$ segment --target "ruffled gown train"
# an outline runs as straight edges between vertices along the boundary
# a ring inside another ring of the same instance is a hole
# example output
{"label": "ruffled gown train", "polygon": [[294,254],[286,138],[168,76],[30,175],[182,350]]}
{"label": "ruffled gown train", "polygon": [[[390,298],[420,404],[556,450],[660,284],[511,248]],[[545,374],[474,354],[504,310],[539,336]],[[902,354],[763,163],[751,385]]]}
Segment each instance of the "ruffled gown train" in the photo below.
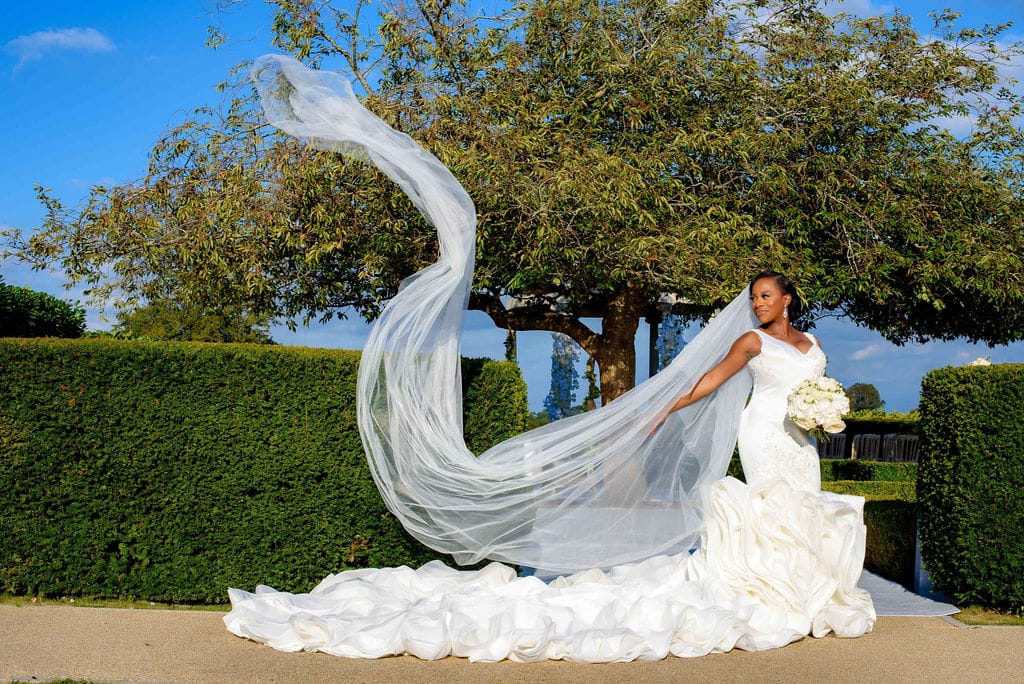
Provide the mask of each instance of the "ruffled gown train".
{"label": "ruffled gown train", "polygon": [[260,586],[254,593],[230,589],[232,609],[224,620],[231,632],[286,651],[317,651],[350,657],[375,658],[406,653],[429,660],[454,655],[476,661],[565,659],[580,662],[615,662],[676,656],[690,657],[734,649],[761,650],[779,647],[809,635],[855,637],[871,630],[876,616],[869,594],[857,586],[864,558],[863,498],[821,492],[818,457],[801,432],[785,419],[786,397],[800,381],[823,374],[826,360],[816,341],[806,353],[760,332],[762,352],[747,365],[754,377],[754,391],[742,417],[739,444],[748,485],[728,477],[709,487],[700,547],[691,554],[655,557],[640,563],[578,573],[546,583],[535,577],[517,577],[512,567],[496,563],[477,571],[459,571],[436,561],[415,570],[406,567],[354,570],[329,576],[308,594],[295,595]]}

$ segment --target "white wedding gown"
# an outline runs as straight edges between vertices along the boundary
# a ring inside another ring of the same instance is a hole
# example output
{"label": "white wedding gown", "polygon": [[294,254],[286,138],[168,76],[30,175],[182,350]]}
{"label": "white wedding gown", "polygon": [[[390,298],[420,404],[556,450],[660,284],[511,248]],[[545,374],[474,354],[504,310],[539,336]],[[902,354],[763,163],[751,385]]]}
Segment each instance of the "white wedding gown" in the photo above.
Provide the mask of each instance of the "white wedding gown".
{"label": "white wedding gown", "polygon": [[494,563],[478,571],[459,571],[435,560],[416,570],[405,567],[346,571],[326,578],[308,594],[294,595],[259,586],[255,593],[230,589],[232,610],[224,619],[231,632],[286,651],[317,651],[351,657],[374,658],[405,653],[429,660],[454,655],[478,661],[563,659],[584,662],[607,662],[698,655],[735,649],[758,650],[779,647],[808,635],[859,636],[872,629],[876,616],[869,594],[857,587],[864,556],[863,498],[821,493],[818,458],[803,433],[785,418],[787,396],[800,381],[823,374],[826,358],[816,342],[806,353],[758,331],[763,349],[747,366],[754,377],[754,391],[740,421],[739,448],[748,484],[726,477],[710,486],[700,546],[693,554],[661,555],[637,564],[581,572],[546,583],[535,577],[518,577],[510,566]]}

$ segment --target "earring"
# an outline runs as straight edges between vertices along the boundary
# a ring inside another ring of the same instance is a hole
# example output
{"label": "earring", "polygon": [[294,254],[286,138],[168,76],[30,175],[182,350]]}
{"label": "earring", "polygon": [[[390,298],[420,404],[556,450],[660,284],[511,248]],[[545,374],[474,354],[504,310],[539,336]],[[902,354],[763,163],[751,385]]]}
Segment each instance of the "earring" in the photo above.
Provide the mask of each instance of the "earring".
{"label": "earring", "polygon": [[783,318],[788,320],[789,316],[788,313],[788,309],[784,309],[784,313],[783,316],[785,317]]}

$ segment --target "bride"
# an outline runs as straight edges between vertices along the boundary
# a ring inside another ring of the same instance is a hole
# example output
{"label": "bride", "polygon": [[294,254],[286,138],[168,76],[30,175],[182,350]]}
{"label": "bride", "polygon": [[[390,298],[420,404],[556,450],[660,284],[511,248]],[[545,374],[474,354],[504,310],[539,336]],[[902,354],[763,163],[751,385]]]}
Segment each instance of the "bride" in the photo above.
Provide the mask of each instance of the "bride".
{"label": "bride", "polygon": [[[285,650],[310,650],[366,659],[406,653],[430,660],[452,655],[483,661],[565,659],[583,662],[627,661],[779,647],[808,635],[858,636],[870,630],[876,617],[869,594],[857,587],[864,555],[863,499],[821,492],[817,458],[805,435],[785,418],[787,396],[799,382],[823,374],[826,359],[816,339],[790,325],[798,301],[791,281],[771,271],[759,275],[683,351],[667,369],[597,411],[566,419],[501,443],[477,458],[462,443],[458,388],[458,339],[472,272],[476,212],[464,190],[444,167],[410,138],[394,131],[360,105],[345,80],[278,56],[260,59],[253,73],[269,121],[312,144],[367,159],[395,180],[439,233],[440,260],[407,280],[374,327],[360,362],[357,417],[371,470],[387,506],[416,538],[466,564],[488,559],[538,568],[553,581],[517,576],[510,566],[496,561],[478,571],[459,571],[436,561],[416,568],[354,569],[329,576],[308,594],[296,595],[259,586],[254,594],[231,588],[232,611],[224,618],[230,632]],[[723,476],[737,439],[747,483]]]}

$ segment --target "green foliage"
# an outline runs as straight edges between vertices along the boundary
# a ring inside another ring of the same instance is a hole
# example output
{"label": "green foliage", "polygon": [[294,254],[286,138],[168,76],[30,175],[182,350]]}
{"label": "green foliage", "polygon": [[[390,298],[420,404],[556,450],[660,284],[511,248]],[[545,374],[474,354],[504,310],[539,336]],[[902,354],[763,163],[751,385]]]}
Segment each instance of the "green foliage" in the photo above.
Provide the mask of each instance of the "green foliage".
{"label": "green foliage", "polygon": [[877,480],[873,481],[853,480],[836,480],[822,483],[822,489],[839,494],[851,494],[862,496],[871,501],[879,501],[894,500],[916,502],[916,487],[914,481],[891,481]]}
{"label": "green foliage", "polygon": [[921,423],[922,446],[918,482],[918,497],[921,508],[921,543],[923,560],[936,587],[964,604],[977,603],[995,608],[1024,611],[1024,547],[1020,536],[1024,518],[1024,365],[1012,364],[981,367],[949,367],[932,371],[922,380]]}
{"label": "green foliage", "polygon": [[865,568],[881,576],[901,584],[908,589],[914,589],[916,551],[917,503],[899,500],[868,500],[865,504],[865,520],[868,541],[865,557]]}
{"label": "green foliage", "polygon": [[85,312],[82,307],[70,304],[49,294],[34,291],[28,288],[8,285],[0,280],[0,338],[50,337],[71,338],[81,337],[85,330]]}
{"label": "green foliage", "polygon": [[844,432],[849,440],[855,434],[918,434],[920,415],[916,410],[908,413],[894,412],[887,412],[880,410],[873,411],[858,411],[843,418],[847,426]]}
{"label": "green foliage", "polygon": [[822,482],[822,489],[834,493],[861,496],[865,498],[864,515],[867,537],[864,566],[870,571],[912,589],[914,585],[917,513],[914,481],[841,481]]}
{"label": "green foliage", "polygon": [[877,461],[829,459],[822,459],[820,460],[822,483],[842,480],[857,481],[878,481],[908,483],[916,482],[918,463],[897,463]]}
{"label": "green foliage", "polygon": [[550,417],[546,409],[530,414],[527,419],[527,429],[533,429],[550,423]]}
{"label": "green foliage", "polygon": [[[312,64],[344,65],[367,94],[366,105],[438,156],[468,190],[478,208],[477,265],[470,302],[507,330],[545,329],[570,335],[599,363],[605,401],[633,385],[635,325],[667,291],[686,301],[686,317],[705,317],[768,263],[798,280],[813,310],[840,310],[892,340],[965,337],[1003,343],[1024,336],[1024,288],[1006,286],[1006,274],[1024,272],[1021,97],[1001,85],[997,67],[1020,58],[1022,46],[1005,42],[1006,25],[961,29],[954,14],[939,13],[927,39],[905,14],[858,18],[827,15],[824,0],[753,0],[723,5],[705,0],[531,0],[513,3],[498,16],[483,16],[476,4],[444,1],[381,2],[379,29],[366,32],[368,1],[338,9],[313,0],[277,0],[273,28],[275,43]],[[11,252],[34,263],[56,265],[102,301],[117,293],[150,301],[176,292],[189,301],[231,303],[274,316],[328,316],[348,305],[372,318],[404,277],[436,258],[436,238],[411,205],[381,174],[335,154],[315,151],[268,132],[249,87],[240,87],[225,112],[204,109],[163,138],[152,151],[149,175],[138,184],[96,189],[81,209],[71,210],[41,187],[47,218],[37,231],[5,231]],[[972,134],[955,136],[935,122],[972,115]]]}
{"label": "green foliage", "polygon": [[[864,488],[855,493],[861,493],[875,487],[884,494],[891,493],[901,499],[914,500],[912,483],[916,482],[918,463],[895,463],[875,461],[831,459],[820,459],[822,486],[829,489],[838,481],[853,481],[865,483]],[[739,455],[734,453],[727,469],[726,475],[745,481]],[[909,483],[909,490],[903,486]]]}
{"label": "green foliage", "polygon": [[920,412],[916,409],[906,412],[886,411],[883,409],[869,410],[852,411],[843,420],[862,421],[873,421],[886,424],[911,424],[916,425],[920,418]]}
{"label": "green foliage", "polygon": [[881,410],[885,404],[881,399],[878,390],[874,385],[865,383],[855,383],[846,388],[845,392],[850,402],[851,411],[855,412],[860,411],[868,411]]}
{"label": "green foliage", "polygon": [[[0,340],[0,367],[5,370],[0,399],[0,592],[54,596],[140,597],[173,602],[223,602],[227,586],[251,588],[262,582],[286,590],[305,591],[326,574],[350,568],[422,563],[439,556],[406,534],[381,501],[366,463],[354,416],[358,352],[225,344],[99,340]],[[477,413],[472,406],[465,417],[478,450],[515,429],[487,426],[488,415],[500,421],[525,416],[522,381],[508,363],[477,363],[464,374],[470,396],[489,395],[488,407]],[[511,407],[500,406],[507,395]]]}
{"label": "green foliage", "polygon": [[489,359],[464,359],[462,365],[464,412],[464,431],[467,447],[474,453],[478,455],[490,447],[526,430],[529,413],[527,403],[527,388],[517,364],[506,361],[493,361]]}
{"label": "green foliage", "polygon": [[727,476],[733,477],[742,481],[745,482],[745,475],[742,468],[742,464],[738,454],[734,452],[734,454],[731,459],[727,468]]}
{"label": "green foliage", "polygon": [[233,305],[202,307],[190,302],[163,299],[132,310],[119,313],[115,336],[124,339],[146,339],[150,340],[270,344],[274,343],[269,333],[269,316],[259,316]]}

